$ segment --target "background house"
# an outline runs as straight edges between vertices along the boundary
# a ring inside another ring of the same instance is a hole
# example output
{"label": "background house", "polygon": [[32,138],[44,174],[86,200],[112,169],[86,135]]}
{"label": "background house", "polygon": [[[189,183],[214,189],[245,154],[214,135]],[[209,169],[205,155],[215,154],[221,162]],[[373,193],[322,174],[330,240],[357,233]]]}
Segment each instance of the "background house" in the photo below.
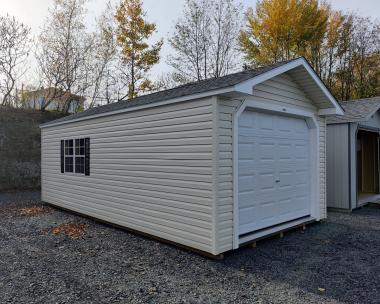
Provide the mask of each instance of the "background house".
{"label": "background house", "polygon": [[84,97],[66,92],[60,89],[52,88],[42,88],[37,90],[31,91],[27,91],[22,94],[22,101],[24,108],[30,109],[43,110],[63,112],[73,114],[82,111],[84,108],[84,103],[85,99]]}

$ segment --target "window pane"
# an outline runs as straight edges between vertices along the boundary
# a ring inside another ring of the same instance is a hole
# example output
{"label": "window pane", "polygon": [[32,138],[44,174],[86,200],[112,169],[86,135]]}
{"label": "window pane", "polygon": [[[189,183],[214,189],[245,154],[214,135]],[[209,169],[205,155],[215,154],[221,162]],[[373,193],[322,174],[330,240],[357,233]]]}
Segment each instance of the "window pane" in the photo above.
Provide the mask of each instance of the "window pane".
{"label": "window pane", "polygon": [[73,157],[65,157],[65,172],[73,172]]}
{"label": "window pane", "polygon": [[65,155],[73,155],[73,140],[65,140]]}
{"label": "window pane", "polygon": [[84,157],[76,157],[75,160],[75,173],[84,173]]}
{"label": "window pane", "polygon": [[84,156],[84,139],[75,139],[75,154],[78,155]]}

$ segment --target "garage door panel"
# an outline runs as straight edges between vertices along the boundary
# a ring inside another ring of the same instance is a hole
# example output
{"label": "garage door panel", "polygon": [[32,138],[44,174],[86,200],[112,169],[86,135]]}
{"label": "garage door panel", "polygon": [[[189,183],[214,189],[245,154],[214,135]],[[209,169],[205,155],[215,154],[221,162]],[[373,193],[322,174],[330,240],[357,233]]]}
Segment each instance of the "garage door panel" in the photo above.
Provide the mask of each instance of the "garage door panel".
{"label": "garage door panel", "polygon": [[305,216],[310,214],[310,186],[309,181],[310,177],[309,158],[309,129],[304,119],[263,113],[245,111],[241,116],[242,120],[238,124],[245,127],[239,129],[239,156],[238,169],[239,175],[238,186],[239,192],[238,196],[239,206],[239,233],[243,234]]}
{"label": "garage door panel", "polygon": [[239,184],[239,188],[241,193],[243,193],[247,191],[252,192],[256,189],[255,188],[251,186],[256,184],[257,175],[247,175],[245,176],[239,176],[239,180],[238,178]]}
{"label": "garage door panel", "polygon": [[274,155],[275,149],[275,144],[272,143],[268,141],[267,142],[263,141],[257,145],[257,149],[258,161],[274,161],[275,157],[275,153]]}
{"label": "garage door panel", "polygon": [[274,171],[270,172],[265,172],[265,171],[258,174],[257,183],[257,190],[262,192],[270,190],[271,191],[275,190],[275,186],[276,186],[275,180],[276,176]]}
{"label": "garage door panel", "polygon": [[240,150],[239,148],[238,155],[240,160],[253,160],[255,156],[255,143],[241,143],[240,146]]}

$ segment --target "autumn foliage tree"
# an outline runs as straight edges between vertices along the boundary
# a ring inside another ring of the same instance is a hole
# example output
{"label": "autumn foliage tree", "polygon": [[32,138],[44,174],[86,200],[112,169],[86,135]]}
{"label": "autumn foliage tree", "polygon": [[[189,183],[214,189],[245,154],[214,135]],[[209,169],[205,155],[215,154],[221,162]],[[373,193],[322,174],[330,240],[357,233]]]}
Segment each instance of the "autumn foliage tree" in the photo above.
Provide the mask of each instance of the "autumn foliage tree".
{"label": "autumn foliage tree", "polygon": [[160,57],[159,54],[163,43],[162,39],[152,46],[148,45],[148,40],[156,30],[156,25],[145,20],[146,14],[144,11],[140,0],[122,0],[117,10],[115,17],[117,21],[117,40],[121,50],[122,61],[126,68],[125,73],[128,80],[128,98],[134,98],[143,92],[151,89],[152,83],[147,77],[147,74],[152,67],[159,62]]}
{"label": "autumn foliage tree", "polygon": [[380,28],[379,24],[368,19],[351,14],[344,14],[339,11],[333,11],[327,3],[316,0],[262,0],[257,2],[255,10],[249,9],[247,16],[247,25],[241,32],[239,37],[241,48],[247,61],[253,66],[273,63],[279,61],[292,59],[303,55],[311,64],[315,70],[330,88],[338,99],[344,100],[374,96],[380,94],[380,37]]}

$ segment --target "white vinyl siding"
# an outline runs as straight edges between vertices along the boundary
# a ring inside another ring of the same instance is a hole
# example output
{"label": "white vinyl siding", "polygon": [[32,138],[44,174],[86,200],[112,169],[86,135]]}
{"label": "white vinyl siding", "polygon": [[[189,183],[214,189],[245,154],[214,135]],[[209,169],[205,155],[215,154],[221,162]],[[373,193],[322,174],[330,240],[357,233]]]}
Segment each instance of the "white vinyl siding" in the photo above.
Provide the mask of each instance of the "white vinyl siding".
{"label": "white vinyl siding", "polygon": [[217,169],[216,214],[216,252],[219,253],[227,251],[232,249],[233,235],[233,166],[232,153],[233,137],[232,118],[234,113],[242,102],[237,100],[231,100],[219,99],[217,108],[218,114],[218,127],[217,131],[218,155]]}
{"label": "white vinyl siding", "polygon": [[[212,98],[148,109],[81,121],[42,129],[42,199],[47,202],[126,227],[211,253],[213,249],[213,176],[212,171],[213,143]],[[91,138],[90,176],[71,176],[60,173],[60,140],[79,136]]]}
{"label": "white vinyl siding", "polygon": [[327,216],[326,187],[326,162],[327,164],[326,157],[326,119],[323,117],[318,117],[319,129],[319,152],[320,174],[320,206],[321,210],[320,211],[321,219],[325,219]]}
{"label": "white vinyl siding", "polygon": [[253,95],[255,100],[260,101],[269,102],[277,104],[287,104],[298,107],[302,109],[311,110],[316,110],[317,109],[312,102],[296,83],[292,80],[291,76],[290,76],[285,73],[268,80],[258,85],[253,88]]}

